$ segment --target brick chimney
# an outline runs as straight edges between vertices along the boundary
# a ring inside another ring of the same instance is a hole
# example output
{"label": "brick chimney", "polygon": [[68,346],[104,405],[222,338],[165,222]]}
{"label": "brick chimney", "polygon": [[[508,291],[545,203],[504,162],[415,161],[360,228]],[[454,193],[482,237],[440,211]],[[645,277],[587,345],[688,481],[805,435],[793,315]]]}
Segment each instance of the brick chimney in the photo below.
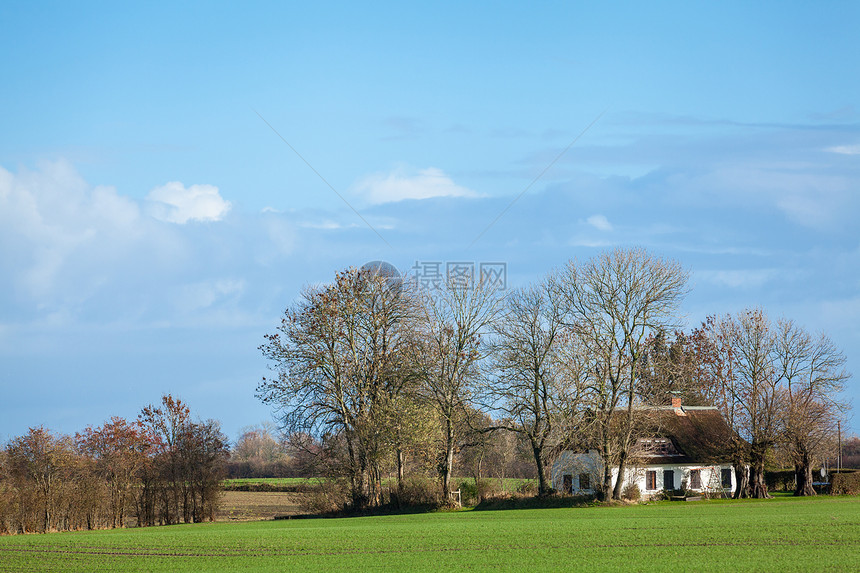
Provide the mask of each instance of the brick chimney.
{"label": "brick chimney", "polygon": [[681,416],[687,416],[683,409],[682,404],[682,399],[679,397],[672,397],[672,406],[676,415]]}

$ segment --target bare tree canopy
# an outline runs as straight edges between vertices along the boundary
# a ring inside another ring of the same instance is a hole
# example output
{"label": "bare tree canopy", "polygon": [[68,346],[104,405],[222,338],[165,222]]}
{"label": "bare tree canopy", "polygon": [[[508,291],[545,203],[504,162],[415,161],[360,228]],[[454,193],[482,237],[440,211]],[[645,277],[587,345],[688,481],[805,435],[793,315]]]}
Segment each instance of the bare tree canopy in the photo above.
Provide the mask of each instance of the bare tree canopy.
{"label": "bare tree canopy", "polygon": [[550,492],[547,474],[548,454],[555,453],[558,447],[567,442],[580,414],[579,404],[583,389],[582,380],[586,367],[576,339],[563,324],[563,316],[558,292],[552,288],[548,279],[536,285],[514,290],[506,298],[505,313],[493,324],[492,361],[492,374],[484,391],[490,409],[501,412],[508,423],[504,425],[505,429],[521,434],[529,443],[535,463],[539,496]]}
{"label": "bare tree canopy", "polygon": [[380,421],[403,393],[411,377],[410,342],[415,315],[411,292],[399,283],[393,288],[389,277],[350,269],[337,274],[333,284],[306,289],[300,302],[287,310],[277,333],[266,336],[267,343],[260,347],[276,374],[275,378],[265,378],[258,387],[257,394],[265,402],[278,407],[284,429],[289,435],[333,438],[332,445],[342,442],[347,454],[344,472],[351,480],[353,505],[378,504],[381,484],[380,457],[384,455],[384,440],[379,431]]}
{"label": "bare tree canopy", "polygon": [[[720,356],[715,363],[720,365],[718,376],[721,388],[719,404],[732,427],[747,444],[745,459],[735,463],[742,468],[745,461],[750,465],[749,494],[753,497],[769,497],[764,474],[767,453],[775,446],[787,449],[795,466],[798,495],[813,495],[811,465],[816,456],[823,457],[822,449],[831,438],[838,419],[846,407],[837,399],[849,375],[844,369],[845,358],[825,334],[815,338],[792,321],[784,319],[773,322],[762,309],[748,309],[734,316],[728,315],[705,324]],[[740,487],[737,496],[746,495]]]}
{"label": "bare tree canopy", "polygon": [[[645,339],[652,333],[669,330],[677,324],[679,307],[687,291],[688,272],[676,261],[661,259],[640,248],[624,249],[618,248],[600,254],[582,264],[572,260],[558,276],[554,286],[564,304],[565,322],[577,336],[593,365],[589,373],[593,420],[594,443],[604,462],[604,477],[601,489],[603,497],[609,497],[611,486],[611,466],[617,466],[619,477],[611,494],[612,498],[620,498],[625,464],[634,439],[637,367],[642,357]],[[612,429],[614,414],[618,408],[626,408],[622,430]]]}
{"label": "bare tree canopy", "polygon": [[487,350],[483,337],[501,309],[501,298],[495,285],[478,277],[468,277],[466,282],[448,281],[440,289],[425,293],[419,325],[418,349],[415,355],[421,370],[422,392],[436,408],[442,423],[442,442],[443,458],[439,464],[444,497],[448,495],[458,440],[457,417],[468,416],[467,408],[475,393],[480,361],[485,357]]}

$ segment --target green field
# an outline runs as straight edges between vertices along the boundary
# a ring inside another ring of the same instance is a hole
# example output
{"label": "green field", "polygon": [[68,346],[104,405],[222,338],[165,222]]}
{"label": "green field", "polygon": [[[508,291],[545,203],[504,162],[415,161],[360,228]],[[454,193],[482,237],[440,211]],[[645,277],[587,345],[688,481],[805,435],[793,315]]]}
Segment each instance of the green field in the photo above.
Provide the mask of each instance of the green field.
{"label": "green field", "polygon": [[224,486],[253,485],[259,485],[263,484],[276,487],[280,487],[297,486],[305,484],[314,484],[319,483],[325,478],[235,478],[224,480]]}
{"label": "green field", "polygon": [[860,565],[860,497],[826,497],[753,501],[667,502],[649,505],[560,509],[443,512],[415,515],[188,525],[139,529],[0,537],[0,571],[113,571],[364,570],[522,570],[811,571],[831,570],[856,571]]}

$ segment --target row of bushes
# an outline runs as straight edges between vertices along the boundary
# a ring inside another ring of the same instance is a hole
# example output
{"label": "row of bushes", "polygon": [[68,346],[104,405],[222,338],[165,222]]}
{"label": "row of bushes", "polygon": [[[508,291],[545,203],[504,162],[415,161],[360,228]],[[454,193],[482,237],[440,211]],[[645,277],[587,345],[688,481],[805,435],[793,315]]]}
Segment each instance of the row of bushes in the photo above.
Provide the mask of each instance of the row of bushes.
{"label": "row of bushes", "polygon": [[781,470],[765,471],[765,482],[769,491],[791,491],[795,490],[796,478],[795,472],[792,468],[788,470]]}
{"label": "row of bushes", "polygon": [[[382,504],[376,511],[395,511],[433,509],[448,507],[456,507],[458,501],[453,496],[446,499],[442,494],[438,480],[420,475],[405,477],[399,484],[393,483],[384,490]],[[306,483],[299,486],[306,495],[302,496],[301,505],[304,510],[312,514],[321,515],[332,515],[345,512],[351,500],[349,483],[342,479],[337,480],[333,479],[315,483]],[[459,491],[461,504],[465,506],[474,506],[489,500],[516,497],[534,496],[536,492],[536,484],[531,481],[526,481],[519,485],[516,492],[505,492],[497,479],[464,479],[457,486]]]}
{"label": "row of bushes", "polygon": [[855,471],[850,473],[846,472],[838,473],[832,476],[831,487],[831,493],[835,495],[860,495],[860,471]]}
{"label": "row of bushes", "polygon": [[[765,471],[765,479],[767,486],[770,491],[793,491],[796,486],[796,475],[794,469]],[[845,478],[840,476],[853,475],[858,470],[848,469],[839,470],[832,469],[828,471],[830,484],[845,483]],[[847,482],[851,482],[853,478],[849,478]],[[822,477],[822,481],[828,481],[828,480]],[[838,493],[834,490],[833,493]]]}

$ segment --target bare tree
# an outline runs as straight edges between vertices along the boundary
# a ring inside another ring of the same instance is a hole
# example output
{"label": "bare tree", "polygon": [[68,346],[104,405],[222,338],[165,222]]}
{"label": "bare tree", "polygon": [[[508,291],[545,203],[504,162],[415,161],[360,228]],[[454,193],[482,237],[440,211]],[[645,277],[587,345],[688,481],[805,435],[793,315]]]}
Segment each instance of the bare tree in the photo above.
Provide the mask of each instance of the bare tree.
{"label": "bare tree", "polygon": [[393,454],[395,470],[397,475],[398,499],[402,498],[406,468],[409,461],[419,461],[427,451],[432,452],[438,442],[439,420],[433,405],[419,397],[412,386],[407,391],[391,399],[386,406],[380,420],[380,430],[386,443]]}
{"label": "bare tree", "polygon": [[32,504],[23,504],[25,510],[32,510],[38,513],[37,527],[39,531],[45,532],[58,525],[59,509],[63,480],[67,477],[75,456],[72,440],[67,436],[56,436],[43,427],[30,428],[27,434],[11,440],[6,450],[7,461],[10,475],[19,489],[32,491]]}
{"label": "bare tree", "polygon": [[286,445],[277,439],[277,430],[272,422],[266,422],[257,426],[244,427],[240,436],[233,447],[231,453],[231,460],[254,463],[256,465],[260,465],[286,461],[288,457],[286,450]]}
{"label": "bare tree", "polygon": [[557,292],[552,289],[547,279],[537,285],[515,290],[506,297],[506,313],[492,325],[495,336],[491,346],[494,376],[490,378],[486,391],[489,408],[502,412],[508,423],[503,426],[506,430],[521,434],[530,444],[538,478],[538,495],[547,495],[551,490],[547,474],[548,455],[565,441],[580,412],[578,406],[583,393],[582,376],[585,369],[581,354],[568,346],[574,346],[577,340],[564,328],[562,310]]}
{"label": "bare tree", "polygon": [[[776,444],[786,449],[794,463],[797,481],[795,495],[813,495],[811,465],[816,456],[824,457],[826,445],[845,406],[837,397],[849,375],[844,369],[845,357],[824,334],[815,339],[791,320],[771,321],[762,309],[750,309],[733,316],[728,315],[719,319],[710,319],[702,328],[710,335],[718,356],[712,363],[720,388],[718,403],[728,423],[743,441],[744,455],[738,455],[735,464],[736,472],[745,472],[745,463],[749,465],[749,488],[745,476],[740,474],[735,497],[742,497],[748,492],[751,497],[769,497],[764,475],[766,456]],[[739,443],[736,452],[742,449]]]}
{"label": "bare tree", "polygon": [[[714,322],[715,344],[722,356],[721,361],[725,366],[721,382],[723,387],[721,405],[730,425],[748,444],[747,458],[749,465],[749,496],[757,498],[770,497],[764,476],[766,454],[779,438],[780,424],[785,401],[785,395],[781,386],[782,375],[777,352],[777,334],[763,309],[752,309],[740,313],[735,317],[728,315]],[[745,492],[739,491],[735,496],[743,496]]]}
{"label": "bare tree", "polygon": [[138,482],[138,475],[145,462],[145,455],[149,445],[140,422],[131,422],[119,417],[113,417],[98,428],[88,427],[82,432],[75,435],[79,450],[93,459],[95,474],[107,482],[110,493],[110,527],[123,527],[127,508],[131,505]]}
{"label": "bare tree", "polygon": [[796,480],[795,496],[816,495],[812,483],[812,464],[815,459],[826,457],[828,447],[832,441],[840,415],[845,411],[846,405],[837,399],[850,375],[844,370],[845,358],[826,335],[822,334],[815,338],[790,320],[782,320],[777,323],[776,352],[785,394],[784,407],[782,414],[782,441],[794,464]]}
{"label": "bare tree", "polygon": [[182,470],[184,498],[182,508],[183,518],[186,523],[191,522],[213,521],[221,493],[220,485],[225,475],[225,463],[229,454],[227,437],[220,431],[220,424],[214,420],[188,423],[183,429],[178,446]]}
{"label": "bare tree", "polygon": [[473,397],[479,372],[477,367],[487,351],[481,339],[499,312],[501,303],[497,287],[478,277],[461,277],[463,282],[449,281],[437,290],[425,293],[422,318],[419,324],[419,344],[416,348],[415,358],[420,367],[424,395],[437,409],[442,426],[441,461],[439,465],[443,497],[449,495],[455,455],[459,437],[457,427],[458,416],[467,416],[466,407]]}
{"label": "bare tree", "polygon": [[188,496],[188,485],[183,470],[180,446],[187,425],[191,423],[191,410],[185,402],[168,394],[163,396],[160,405],[150,404],[143,408],[139,416],[139,422],[152,440],[153,469],[158,479],[166,487],[157,487],[160,496],[158,500],[160,520],[164,523],[170,524],[179,523],[182,511]]}
{"label": "bare tree", "polygon": [[[603,482],[600,486],[601,497],[621,498],[624,471],[635,438],[634,431],[637,426],[636,394],[638,369],[644,350],[644,342],[650,334],[671,329],[676,325],[678,308],[687,291],[688,272],[676,261],[660,259],[640,248],[618,249],[604,252],[581,264],[571,260],[554,283],[565,305],[565,322],[576,334],[591,362],[589,370],[592,424],[595,445],[604,462]],[[613,491],[611,471],[612,466],[618,467],[618,477]]]}
{"label": "bare tree", "polygon": [[699,378],[711,403],[718,407],[730,431],[730,441],[728,448],[734,470],[736,487],[734,493],[734,498],[743,498],[749,496],[749,473],[748,468],[750,456],[749,442],[745,439],[743,410],[745,394],[735,391],[733,358],[734,354],[730,344],[729,329],[725,328],[725,318],[719,320],[714,316],[709,316],[699,327],[693,330],[689,340],[695,341],[696,362],[699,366]]}
{"label": "bare tree", "polygon": [[284,430],[294,438],[321,438],[323,442],[344,448],[344,470],[351,483],[352,504],[357,507],[379,503],[381,499],[381,463],[387,454],[386,441],[380,426],[388,410],[405,389],[410,376],[409,348],[414,309],[407,284],[392,284],[391,278],[349,269],[338,274],[333,284],[306,289],[300,302],[287,310],[277,333],[266,336],[267,341],[260,349],[277,375],[272,378],[264,378],[257,390],[258,397],[278,408]]}

